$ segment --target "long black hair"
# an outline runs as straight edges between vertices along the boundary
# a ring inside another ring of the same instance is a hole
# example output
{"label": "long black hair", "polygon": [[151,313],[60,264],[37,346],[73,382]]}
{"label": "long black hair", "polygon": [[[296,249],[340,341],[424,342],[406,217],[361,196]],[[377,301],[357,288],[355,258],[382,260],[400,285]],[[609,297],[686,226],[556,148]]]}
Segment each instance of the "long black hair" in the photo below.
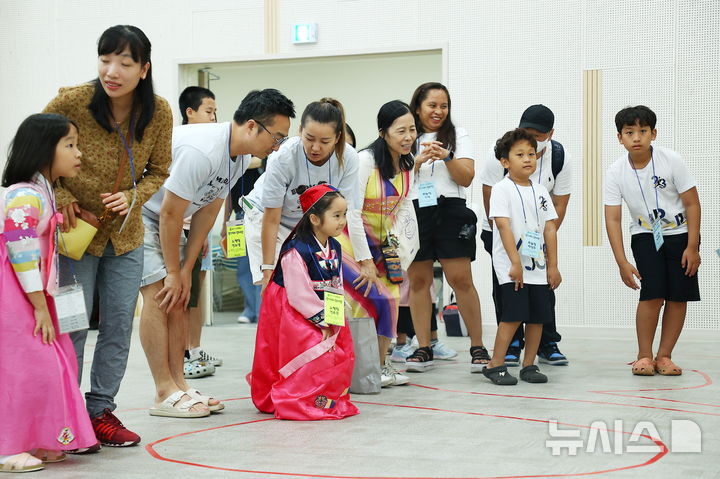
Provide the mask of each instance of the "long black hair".
{"label": "long black hair", "polygon": [[331,191],[324,194],[303,216],[297,226],[295,236],[305,242],[312,242],[314,237],[313,226],[310,220],[310,215],[314,214],[322,220],[322,216],[329,207],[335,198],[344,197],[339,191]]}
{"label": "long black hair", "polygon": [[[139,109],[139,116],[136,120],[133,136],[138,142],[142,141],[144,130],[151,121],[155,111],[155,100],[152,76],[151,51],[151,43],[143,32],[137,27],[130,25],[116,25],[105,30],[98,41],[98,56],[114,53],[119,55],[128,47],[134,61],[140,63],[141,67],[150,62],[150,66],[145,78],[140,80],[134,92],[131,116],[135,117]],[[110,122],[112,115],[110,100],[103,88],[99,77],[92,81],[95,87],[94,94],[88,107],[94,118],[108,132],[113,132],[113,127]]]}
{"label": "long black hair", "polygon": [[[434,90],[441,90],[446,93],[448,101],[448,113],[443,123],[440,127],[437,133],[437,139],[444,147],[450,151],[454,151],[456,144],[456,136],[455,127],[451,119],[451,101],[449,92],[446,86],[437,82],[429,82],[419,85],[413,94],[410,104],[410,108],[415,118],[419,136],[424,133],[422,123],[421,123],[418,112],[423,101],[427,98],[429,91]],[[417,144],[415,144],[412,151],[416,154]]]}
{"label": "long black hair", "polygon": [[[366,149],[371,151],[374,157],[375,163],[381,174],[384,179],[392,179],[396,174],[389,148],[386,141],[382,136],[378,136]],[[396,119],[405,115],[411,112],[410,107],[405,103],[399,100],[393,100],[382,105],[377,116],[377,125],[379,133],[386,134],[389,127],[394,123]],[[410,171],[414,166],[414,160],[412,154],[400,155],[399,163],[401,171]]]}
{"label": "long black hair", "polygon": [[24,120],[20,125],[17,132],[8,149],[8,156],[2,180],[2,186],[7,187],[20,182],[29,182],[36,173],[51,166],[55,157],[56,148],[60,140],[70,132],[71,125],[78,127],[75,122],[59,114],[33,114]]}
{"label": "long black hair", "polygon": [[301,126],[304,128],[308,119],[315,121],[322,124],[334,124],[335,132],[339,139],[335,147],[335,152],[338,159],[339,166],[342,168],[344,164],[343,155],[346,141],[345,118],[344,109],[341,103],[336,99],[325,97],[318,101],[313,102],[307,105],[301,116]]}

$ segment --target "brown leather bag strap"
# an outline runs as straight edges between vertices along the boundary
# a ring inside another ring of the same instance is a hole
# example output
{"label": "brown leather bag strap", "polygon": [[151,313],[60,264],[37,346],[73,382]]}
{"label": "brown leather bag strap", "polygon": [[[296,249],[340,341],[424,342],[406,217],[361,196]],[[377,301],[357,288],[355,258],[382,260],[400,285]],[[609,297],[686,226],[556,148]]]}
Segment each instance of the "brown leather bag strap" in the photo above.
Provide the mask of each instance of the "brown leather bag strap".
{"label": "brown leather bag strap", "polygon": [[[112,194],[116,194],[119,190],[119,186],[123,176],[125,168],[129,160],[129,156],[128,151],[125,147],[124,140],[121,135],[122,149],[123,153],[119,163],[117,176],[112,190]],[[133,135],[134,131],[134,121],[131,120],[129,124],[129,128],[127,140],[128,143],[128,147],[132,148]]]}

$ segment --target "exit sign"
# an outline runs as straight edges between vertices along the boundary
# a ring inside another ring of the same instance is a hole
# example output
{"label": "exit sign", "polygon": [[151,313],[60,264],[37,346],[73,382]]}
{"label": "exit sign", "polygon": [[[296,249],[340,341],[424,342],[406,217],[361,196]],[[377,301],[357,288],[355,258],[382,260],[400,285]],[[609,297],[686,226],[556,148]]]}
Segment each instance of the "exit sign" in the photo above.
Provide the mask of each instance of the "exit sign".
{"label": "exit sign", "polygon": [[292,28],[292,43],[296,44],[313,43],[317,43],[317,23],[304,23],[300,24],[294,24]]}

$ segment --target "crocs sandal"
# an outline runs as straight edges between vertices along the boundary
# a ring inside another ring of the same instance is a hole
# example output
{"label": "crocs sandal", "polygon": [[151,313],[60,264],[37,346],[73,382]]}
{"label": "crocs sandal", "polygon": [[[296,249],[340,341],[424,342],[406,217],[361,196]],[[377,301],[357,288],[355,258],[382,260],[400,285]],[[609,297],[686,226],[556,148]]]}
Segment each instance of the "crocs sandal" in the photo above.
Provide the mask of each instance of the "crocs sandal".
{"label": "crocs sandal", "polygon": [[29,454],[39,459],[44,463],[56,463],[61,462],[66,460],[67,456],[62,451],[58,450],[37,449],[33,449],[28,452]]}
{"label": "crocs sandal", "polygon": [[548,381],[547,376],[541,373],[537,365],[531,365],[522,368],[519,373],[520,379],[526,382],[531,383],[547,383]]}
{"label": "crocs sandal", "polygon": [[490,368],[486,367],[488,366],[483,367],[481,371],[484,376],[491,380],[494,384],[499,385],[516,385],[518,381],[516,377],[512,376],[508,371],[506,365]]}
{"label": "crocs sandal", "polygon": [[632,365],[632,374],[636,375],[645,376],[653,376],[655,373],[655,367],[654,362],[652,359],[645,357],[628,364]]}
{"label": "crocs sandal", "polygon": [[411,372],[423,372],[432,368],[434,364],[432,347],[419,347],[409,356],[405,359],[406,367],[406,371]]}
{"label": "crocs sandal", "polygon": [[213,398],[201,394],[200,391],[194,388],[191,388],[186,391],[186,394],[196,400],[202,402],[206,406],[207,406],[210,412],[215,412],[225,409],[225,404],[218,402],[218,404],[210,405],[209,402]]}
{"label": "crocs sandal", "polygon": [[200,378],[212,375],[215,373],[215,366],[198,359],[191,360],[187,359],[184,362],[184,379],[191,379]]}
{"label": "crocs sandal", "polygon": [[490,361],[491,359],[487,350],[484,346],[471,346],[470,350],[471,358],[471,373],[483,373],[484,369]]}
{"label": "crocs sandal", "polygon": [[660,357],[655,360],[655,369],[660,375],[671,376],[675,376],[682,375],[682,369],[678,366],[668,357]]}
{"label": "crocs sandal", "polygon": [[44,469],[44,466],[41,460],[27,453],[22,453],[5,458],[0,464],[0,472],[17,473],[36,471]]}
{"label": "crocs sandal", "polygon": [[183,391],[176,391],[154,407],[149,409],[149,414],[153,416],[183,418],[193,418],[206,417],[210,415],[210,410],[198,411],[194,411],[190,409],[197,404],[202,404],[202,402],[193,397],[189,400],[181,402],[182,397],[187,394]]}

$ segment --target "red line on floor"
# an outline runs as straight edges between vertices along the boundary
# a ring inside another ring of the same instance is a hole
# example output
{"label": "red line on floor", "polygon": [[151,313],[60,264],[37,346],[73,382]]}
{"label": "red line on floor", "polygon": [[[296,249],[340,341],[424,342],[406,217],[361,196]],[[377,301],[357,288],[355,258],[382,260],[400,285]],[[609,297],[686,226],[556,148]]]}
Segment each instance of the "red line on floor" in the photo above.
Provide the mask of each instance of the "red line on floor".
{"label": "red line on floor", "polygon": [[[265,418],[263,419],[255,420],[187,432],[160,439],[145,446],[146,450],[157,459],[173,463],[224,471],[274,475],[337,479],[442,479],[437,477],[371,476],[357,476],[310,474],[230,468],[208,465],[173,459],[163,456],[154,449],[155,445],[180,437],[203,432],[237,426],[275,420],[275,418]],[[652,441],[661,449],[658,453],[643,463],[604,470],[564,474],[520,475],[510,476],[494,476],[455,478],[453,479],[514,479],[560,477],[577,477],[602,474],[638,468],[653,464],[668,453],[668,448],[660,439],[641,434],[639,435]],[[464,411],[457,411],[426,407],[361,401],[354,401],[360,404],[394,407],[479,416],[526,421],[549,424],[550,420],[499,415]],[[596,429],[590,426],[558,422],[559,425],[589,429]],[[620,431],[624,434],[632,435],[632,432]],[[608,432],[616,432],[615,430],[607,429]]]}

